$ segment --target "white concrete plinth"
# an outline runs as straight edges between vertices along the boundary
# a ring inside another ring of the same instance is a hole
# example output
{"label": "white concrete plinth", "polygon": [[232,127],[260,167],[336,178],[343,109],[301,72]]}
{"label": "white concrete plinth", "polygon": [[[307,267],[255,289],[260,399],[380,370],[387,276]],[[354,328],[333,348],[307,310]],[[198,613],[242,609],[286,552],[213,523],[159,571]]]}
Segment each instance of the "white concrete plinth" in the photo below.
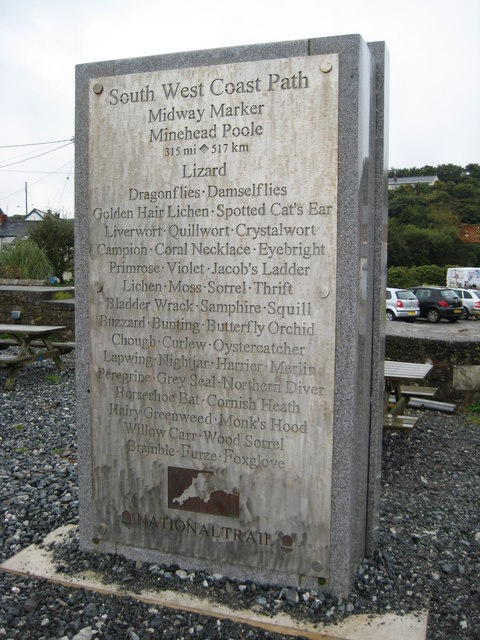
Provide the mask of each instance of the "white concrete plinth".
{"label": "white concrete plinth", "polygon": [[73,577],[56,571],[52,553],[47,547],[52,542],[61,543],[73,527],[67,526],[58,529],[47,536],[41,545],[31,545],[0,565],[1,570],[15,574],[32,576],[74,588],[82,588],[117,597],[128,597],[157,606],[172,608],[231,621],[269,630],[276,633],[294,636],[301,636],[309,639],[346,640],[397,640],[402,637],[411,640],[426,640],[428,612],[422,611],[402,616],[393,614],[377,615],[352,615],[340,623],[331,625],[302,623],[283,613],[271,617],[259,614],[249,610],[233,610],[223,605],[174,591],[147,591],[135,592],[129,591],[119,584],[102,584],[101,575],[89,570]]}

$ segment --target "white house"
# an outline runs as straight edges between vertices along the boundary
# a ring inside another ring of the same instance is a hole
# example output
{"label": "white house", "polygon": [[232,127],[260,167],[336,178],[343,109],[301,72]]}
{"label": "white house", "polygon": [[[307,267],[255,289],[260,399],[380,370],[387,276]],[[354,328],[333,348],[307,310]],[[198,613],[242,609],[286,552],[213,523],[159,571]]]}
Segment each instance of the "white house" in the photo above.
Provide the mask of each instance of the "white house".
{"label": "white house", "polygon": [[24,218],[24,220],[29,222],[34,221],[41,221],[48,215],[53,215],[50,213],[48,213],[35,208],[33,208]]}
{"label": "white house", "polygon": [[418,184],[424,184],[432,186],[439,178],[435,175],[431,176],[419,176],[401,177],[397,177],[389,178],[388,183],[388,189],[392,190],[404,185],[415,186]]}

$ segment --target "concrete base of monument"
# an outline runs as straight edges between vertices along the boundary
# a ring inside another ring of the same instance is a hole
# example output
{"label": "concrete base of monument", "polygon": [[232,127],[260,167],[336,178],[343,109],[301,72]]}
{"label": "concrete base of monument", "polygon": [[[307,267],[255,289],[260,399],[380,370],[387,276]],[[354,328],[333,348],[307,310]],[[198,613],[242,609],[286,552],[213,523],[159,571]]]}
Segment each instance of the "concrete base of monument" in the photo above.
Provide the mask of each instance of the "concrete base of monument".
{"label": "concrete base of monument", "polygon": [[428,613],[424,611],[402,616],[391,614],[379,616],[365,615],[353,615],[338,624],[320,624],[302,623],[283,613],[271,617],[248,610],[234,610],[224,605],[174,591],[148,591],[134,592],[126,590],[124,585],[106,584],[102,583],[101,575],[89,570],[73,577],[57,572],[50,547],[51,543],[60,544],[71,530],[71,525],[57,529],[47,536],[41,545],[31,545],[0,565],[0,570],[19,575],[28,575],[73,588],[81,588],[108,595],[131,598],[161,607],[167,607],[213,617],[264,629],[280,634],[311,639],[344,640],[397,640],[402,637],[411,640],[425,640],[427,631],[427,621]]}

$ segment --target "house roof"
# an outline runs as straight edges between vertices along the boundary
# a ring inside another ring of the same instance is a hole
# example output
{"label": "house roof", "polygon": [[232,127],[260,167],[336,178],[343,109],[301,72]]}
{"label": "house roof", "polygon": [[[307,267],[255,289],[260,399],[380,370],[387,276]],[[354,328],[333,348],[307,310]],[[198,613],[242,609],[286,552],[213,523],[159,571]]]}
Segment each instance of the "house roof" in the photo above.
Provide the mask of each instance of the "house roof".
{"label": "house roof", "polygon": [[417,184],[424,184],[433,185],[439,178],[435,175],[431,175],[429,176],[420,176],[398,177],[389,178],[388,183],[389,188],[393,189],[403,185],[409,185],[414,186]]}
{"label": "house roof", "polygon": [[31,222],[30,221],[42,220],[48,215],[53,215],[41,210],[34,208],[25,216],[24,220]]}
{"label": "house roof", "polygon": [[23,237],[27,236],[32,229],[32,225],[38,224],[39,221],[27,221],[24,219],[13,219],[7,218],[5,222],[0,225],[0,238],[10,238]]}

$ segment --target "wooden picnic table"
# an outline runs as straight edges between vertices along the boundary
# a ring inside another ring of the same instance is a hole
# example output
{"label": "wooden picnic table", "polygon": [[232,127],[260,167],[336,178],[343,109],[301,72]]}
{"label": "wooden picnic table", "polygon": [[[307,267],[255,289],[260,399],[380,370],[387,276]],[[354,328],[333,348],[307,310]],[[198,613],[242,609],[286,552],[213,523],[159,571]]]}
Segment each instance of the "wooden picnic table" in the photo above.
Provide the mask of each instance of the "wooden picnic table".
{"label": "wooden picnic table", "polygon": [[60,347],[55,345],[52,341],[53,336],[67,327],[63,326],[27,325],[16,324],[0,324],[0,335],[7,335],[9,339],[13,341],[13,345],[19,348],[16,354],[0,354],[0,367],[9,369],[9,373],[5,384],[6,391],[12,389],[15,383],[19,369],[24,366],[33,362],[41,362],[46,359],[53,359],[58,369],[64,371],[64,366],[60,358],[62,351]]}
{"label": "wooden picnic table", "polygon": [[[411,429],[414,425],[417,419],[410,416],[403,415],[411,394],[404,392],[406,382],[419,381],[423,381],[434,367],[429,363],[415,363],[396,361],[385,361],[384,365],[385,391],[384,422],[384,427]],[[412,387],[411,389],[420,391],[420,387]],[[390,400],[392,394],[394,399],[392,404]],[[432,389],[432,395],[436,390]],[[424,389],[422,393],[427,393]]]}

